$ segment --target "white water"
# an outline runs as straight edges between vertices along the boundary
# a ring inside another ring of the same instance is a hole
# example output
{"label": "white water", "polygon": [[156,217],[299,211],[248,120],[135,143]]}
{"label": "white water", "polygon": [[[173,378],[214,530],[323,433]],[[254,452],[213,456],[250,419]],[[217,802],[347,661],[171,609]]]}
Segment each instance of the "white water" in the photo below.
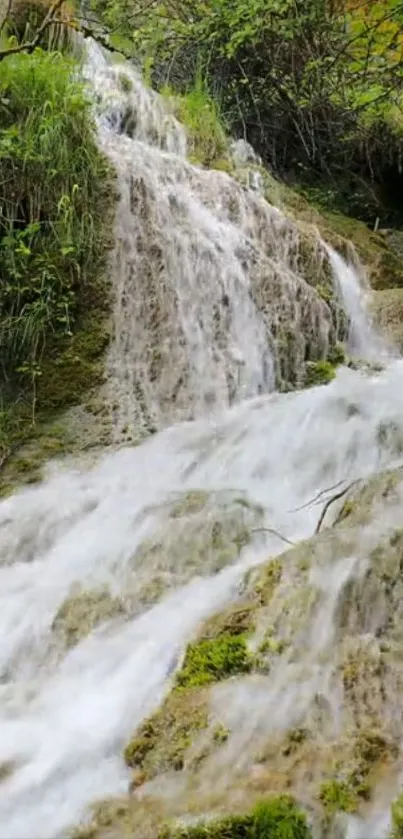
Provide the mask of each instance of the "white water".
{"label": "white water", "polygon": [[[239,227],[230,226],[224,208],[231,180],[222,174],[202,172],[184,162],[184,130],[168,117],[151,94],[139,87],[143,117],[133,128],[134,139],[116,133],[116,79],[96,55],[90,67],[103,98],[110,78],[113,101],[102,126],[102,143],[116,163],[122,195],[118,219],[121,241],[116,250],[114,268],[119,285],[115,341],[110,360],[111,387],[117,406],[117,429],[137,422],[133,382],[147,355],[149,334],[143,330],[143,291],[135,285],[147,267],[142,230],[137,230],[127,171],[145,183],[142,212],[150,212],[150,231],[158,211],[158,245],[164,255],[166,283],[175,283],[176,296],[163,301],[179,310],[183,344],[164,327],[165,309],[159,313],[163,373],[156,389],[144,369],[141,381],[158,423],[176,418],[167,406],[180,364],[188,380],[181,412],[204,417],[197,421],[168,428],[137,448],[106,454],[94,469],[63,473],[0,503],[0,763],[13,763],[14,771],[0,783],[0,839],[54,839],[62,829],[77,822],[93,800],[126,790],[128,779],[120,752],[127,736],[159,701],[169,684],[169,675],[200,620],[235,595],[245,567],[283,549],[278,537],[258,534],[237,563],[212,576],[199,575],[138,616],[112,619],[67,653],[52,632],[52,622],[74,584],[92,590],[103,584],[122,597],[139,572],[136,547],[166,522],[171,497],[190,489],[235,490],[264,508],[264,523],[293,541],[311,535],[317,522],[317,508],[294,511],[326,487],[363,476],[398,460],[400,450],[393,443],[403,428],[402,362],[395,362],[374,379],[343,368],[331,386],[285,395],[255,395],[273,388],[273,360],[262,318],[249,293],[249,269],[236,251],[243,242],[240,230],[257,223],[249,214],[256,208],[260,236],[274,254],[275,275],[283,279],[289,305],[297,286],[311,293],[290,268],[290,226],[279,213],[248,193],[236,211],[243,217]],[[226,293],[232,300],[231,319],[217,339],[208,312]],[[233,372],[236,404],[228,410],[228,369]],[[186,237],[175,230],[172,205],[186,227]],[[330,326],[320,301],[315,316],[323,315],[324,342]],[[389,425],[395,429],[393,439],[378,432]],[[149,190],[158,198],[156,205],[147,210]],[[206,417],[206,403],[217,412]]]}
{"label": "white water", "polygon": [[[132,68],[108,65],[98,47],[92,44],[87,72],[98,95],[100,143],[117,170],[120,197],[116,222],[116,245],[111,266],[116,296],[114,325],[115,335],[109,358],[109,401],[115,405],[116,440],[126,439],[141,426],[160,428],[172,422],[212,414],[246,398],[274,390],[276,377],[297,382],[302,377],[305,359],[324,357],[338,330],[328,306],[315,289],[323,262],[329,259],[322,241],[312,232],[312,255],[309,267],[301,264],[302,239],[299,228],[255,191],[247,190],[225,173],[191,165],[185,158],[186,134],[172,114],[172,105],[145,88]],[[123,91],[121,77],[127,78]]]}
{"label": "white water", "polygon": [[391,350],[387,348],[385,340],[379,336],[370,321],[368,303],[370,295],[370,291],[365,275],[358,276],[357,269],[351,264],[347,264],[344,258],[328,245],[327,250],[343,303],[344,307],[350,318],[349,349],[352,355],[368,362],[377,362],[391,358]]}

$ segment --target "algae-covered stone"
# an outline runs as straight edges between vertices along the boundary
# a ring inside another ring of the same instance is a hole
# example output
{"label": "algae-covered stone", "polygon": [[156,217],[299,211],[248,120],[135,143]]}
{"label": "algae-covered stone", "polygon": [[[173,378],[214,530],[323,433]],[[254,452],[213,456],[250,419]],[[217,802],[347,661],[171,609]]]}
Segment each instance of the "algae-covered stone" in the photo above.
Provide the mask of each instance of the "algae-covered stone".
{"label": "algae-covered stone", "polygon": [[184,768],[186,754],[198,733],[207,727],[209,721],[207,697],[203,691],[193,690],[174,691],[167,697],[160,709],[156,712],[141,725],[130,742],[126,745],[124,753],[125,762],[132,768],[139,767],[144,775],[144,779],[148,780],[156,775],[170,770],[178,771]]}
{"label": "algae-covered stone", "polygon": [[77,594],[73,594],[64,601],[56,614],[52,624],[52,630],[69,647],[73,646],[88,635],[100,624],[119,616],[123,616],[125,612],[122,602],[117,598],[113,597],[107,589],[79,591]]}

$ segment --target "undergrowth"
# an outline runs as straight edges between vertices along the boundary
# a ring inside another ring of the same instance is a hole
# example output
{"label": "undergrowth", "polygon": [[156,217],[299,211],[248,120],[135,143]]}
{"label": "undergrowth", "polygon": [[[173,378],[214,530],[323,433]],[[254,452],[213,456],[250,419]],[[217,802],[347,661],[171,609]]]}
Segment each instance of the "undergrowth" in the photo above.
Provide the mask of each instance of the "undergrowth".
{"label": "undergrowth", "polygon": [[201,75],[197,74],[194,85],[181,95],[175,95],[173,89],[168,86],[162,88],[161,93],[167,97],[174,97],[177,118],[186,126],[188,132],[189,158],[195,162],[210,166],[216,161],[221,159],[225,154],[228,144],[224,125],[218,104],[209,93]]}
{"label": "undergrowth", "polygon": [[[0,466],[12,443],[29,433],[45,405],[43,394],[51,398],[55,376],[54,364],[65,356],[87,312],[94,309],[94,324],[100,309],[105,309],[105,286],[99,278],[109,241],[111,207],[113,203],[109,166],[97,148],[89,98],[77,74],[78,67],[73,59],[58,52],[47,52],[37,48],[33,53],[11,56],[0,64],[0,379],[2,398],[0,408]],[[74,387],[66,395],[67,403],[74,401]]]}

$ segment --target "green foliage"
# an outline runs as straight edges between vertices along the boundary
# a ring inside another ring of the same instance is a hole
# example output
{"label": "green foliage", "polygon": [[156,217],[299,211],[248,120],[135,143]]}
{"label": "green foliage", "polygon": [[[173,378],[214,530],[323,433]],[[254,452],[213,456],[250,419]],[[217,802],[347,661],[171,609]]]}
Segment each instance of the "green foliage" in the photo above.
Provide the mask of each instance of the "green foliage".
{"label": "green foliage", "polygon": [[346,354],[343,345],[338,343],[329,350],[327,360],[331,365],[336,366],[342,364],[346,362]]}
{"label": "green foliage", "polygon": [[[208,92],[205,83],[199,73],[194,84],[186,93],[175,97],[176,111],[177,118],[188,128],[188,134],[190,158],[195,162],[210,166],[217,160],[221,160],[227,148],[227,141],[225,132],[217,103]],[[167,85],[160,92],[167,96],[173,96],[174,91]]]}
{"label": "green foliage", "polygon": [[159,839],[308,839],[311,835],[305,816],[290,796],[280,796],[266,799],[256,805],[250,814],[244,815],[235,815],[207,823],[173,830],[167,828],[160,833]]}
{"label": "green foliage", "polygon": [[357,799],[356,795],[349,784],[345,781],[333,780],[328,780],[321,784],[319,796],[322,803],[327,813],[331,816],[338,811],[353,812],[357,809]]}
{"label": "green foliage", "polygon": [[316,362],[309,362],[306,367],[306,380],[305,382],[306,386],[313,386],[327,384],[335,377],[335,372],[333,364],[328,361],[323,360]]}
{"label": "green foliage", "polygon": [[107,24],[130,39],[137,54],[142,56],[152,82],[160,87],[168,84],[181,94],[186,93],[201,71],[211,94],[220,101],[220,108],[231,131],[247,137],[274,171],[288,174],[300,182],[320,188],[328,204],[373,222],[387,198],[379,191],[382,180],[392,168],[398,172],[403,143],[402,97],[403,89],[402,4],[392,0],[377,3],[341,4],[318,0],[177,0],[167,5],[163,0],[151,4],[132,0],[94,0],[95,6]]}
{"label": "green foliage", "polygon": [[97,275],[102,265],[110,234],[107,230],[113,195],[108,166],[97,149],[89,102],[83,86],[78,80],[76,62],[58,53],[48,53],[38,49],[30,55],[24,54],[9,57],[0,64],[0,334],[1,359],[0,383],[7,394],[7,410],[18,394],[23,392],[25,403],[30,393],[31,402],[30,423],[42,405],[42,393],[49,393],[49,379],[43,382],[45,368],[50,369],[53,362],[66,353],[85,311],[92,306],[98,309],[106,304],[98,299],[101,291]]}
{"label": "green foliage", "polygon": [[389,839],[403,839],[403,793],[401,793],[392,804],[391,810],[392,822],[392,831]]}
{"label": "green foliage", "polygon": [[222,680],[237,674],[248,672],[252,665],[252,657],[249,653],[244,635],[222,634],[215,638],[204,639],[189,645],[187,649],[183,666],[179,672],[176,680],[177,686],[181,688],[194,687]]}

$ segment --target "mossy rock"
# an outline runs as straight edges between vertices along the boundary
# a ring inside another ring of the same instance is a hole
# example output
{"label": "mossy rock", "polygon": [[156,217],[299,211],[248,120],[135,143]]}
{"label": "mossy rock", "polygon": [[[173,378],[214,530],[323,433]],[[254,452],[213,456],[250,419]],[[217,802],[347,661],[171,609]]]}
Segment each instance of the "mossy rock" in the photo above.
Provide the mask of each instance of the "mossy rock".
{"label": "mossy rock", "polygon": [[256,609],[256,602],[252,601],[241,601],[208,619],[201,627],[198,634],[201,640],[210,639],[214,639],[222,635],[229,635],[233,636],[244,635],[251,632],[254,627],[254,616]]}
{"label": "mossy rock", "polygon": [[228,816],[214,821],[187,827],[165,828],[159,833],[158,839],[310,839],[311,835],[305,815],[291,796],[284,795],[265,799],[258,803],[249,814]]}
{"label": "mossy rock", "polygon": [[68,597],[59,608],[52,623],[52,630],[57,637],[61,638],[67,647],[71,647],[75,645],[88,635],[100,624],[119,616],[126,615],[123,605],[119,599],[112,596],[107,589],[81,591]]}
{"label": "mossy rock", "polygon": [[[366,482],[356,481],[346,495],[343,504],[335,520],[335,524],[343,523],[350,525],[362,525],[369,522],[375,505],[379,502],[393,502],[397,497],[397,488],[403,480],[403,468],[400,467],[396,469],[379,473],[371,477]],[[378,432],[383,436],[386,430],[382,425]]]}
{"label": "mossy rock", "polygon": [[194,690],[172,691],[159,709],[139,727],[131,741],[125,746],[124,757],[126,763],[129,767],[141,770],[144,780],[148,780],[158,774],[169,771],[181,771],[184,767],[186,754],[199,732],[207,728],[209,722],[207,696],[204,691]]}
{"label": "mossy rock", "polygon": [[151,569],[155,579],[167,588],[184,584],[195,574],[207,575],[217,573],[237,560],[243,549],[251,540],[253,529],[262,519],[263,510],[259,505],[253,504],[238,494],[231,492],[220,492],[210,493],[200,490],[191,490],[173,498],[169,503],[158,509],[164,514],[160,519],[160,524],[151,537],[141,542],[133,556],[131,565],[136,572],[134,583],[140,580],[140,573],[147,578],[145,583],[149,586]]}

